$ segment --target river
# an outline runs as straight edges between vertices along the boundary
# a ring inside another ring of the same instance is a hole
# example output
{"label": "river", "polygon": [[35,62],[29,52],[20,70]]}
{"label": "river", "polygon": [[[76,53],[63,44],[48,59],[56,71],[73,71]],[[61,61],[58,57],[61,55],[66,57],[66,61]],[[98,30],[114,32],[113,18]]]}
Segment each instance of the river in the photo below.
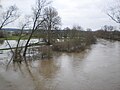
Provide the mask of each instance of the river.
{"label": "river", "polygon": [[22,62],[21,64],[17,63],[11,63],[8,67],[8,69],[6,66],[8,62],[8,59],[0,60],[0,84],[4,84],[5,85],[0,85],[0,90],[49,90],[120,90],[120,42],[114,41],[116,42],[110,41],[108,41],[100,39],[97,43],[93,45],[88,49],[80,53],[55,53],[53,59],[47,60],[48,59],[40,60],[31,60],[27,62],[29,63]]}

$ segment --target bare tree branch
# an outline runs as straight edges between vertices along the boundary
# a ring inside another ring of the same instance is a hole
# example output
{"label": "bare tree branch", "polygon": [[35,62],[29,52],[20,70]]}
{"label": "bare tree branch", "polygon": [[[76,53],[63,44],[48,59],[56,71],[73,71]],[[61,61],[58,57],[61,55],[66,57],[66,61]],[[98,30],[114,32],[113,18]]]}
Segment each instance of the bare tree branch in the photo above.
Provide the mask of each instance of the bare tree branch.
{"label": "bare tree branch", "polygon": [[29,43],[31,38],[32,38],[33,33],[40,27],[41,27],[41,23],[42,24],[44,20],[43,16],[42,11],[50,2],[49,2],[46,0],[37,0],[36,5],[33,9],[33,23],[31,33],[26,43],[24,51],[23,56],[26,56],[26,53],[28,46]]}
{"label": "bare tree branch", "polygon": [[114,17],[115,16],[113,16],[108,13],[107,14],[111,19],[117,23],[120,23],[120,22],[117,21]]}
{"label": "bare tree branch", "polygon": [[10,6],[7,10],[3,12],[1,18],[2,16],[2,20],[0,20],[1,24],[0,22],[0,30],[5,26],[13,22],[17,19],[19,18],[18,9],[16,6]]}
{"label": "bare tree branch", "polygon": [[114,21],[115,21],[115,22],[120,24],[120,1],[116,1],[116,4],[114,1],[115,5],[114,3],[113,5],[108,8],[110,9],[108,9],[106,14]]}
{"label": "bare tree branch", "polygon": [[51,30],[55,29],[55,27],[61,24],[61,19],[58,15],[58,13],[56,9],[52,7],[46,7],[44,10],[44,15],[45,21],[43,23],[43,28],[47,30],[48,30],[48,42],[47,42],[49,46],[51,43]]}

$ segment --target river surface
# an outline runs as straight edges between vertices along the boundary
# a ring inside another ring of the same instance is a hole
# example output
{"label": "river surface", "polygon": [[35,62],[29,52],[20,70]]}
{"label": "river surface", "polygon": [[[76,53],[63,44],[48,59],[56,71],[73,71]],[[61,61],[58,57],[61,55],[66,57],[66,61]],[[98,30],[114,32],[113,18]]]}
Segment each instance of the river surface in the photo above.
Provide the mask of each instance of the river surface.
{"label": "river surface", "polygon": [[[120,42],[112,42],[104,40],[98,40],[98,43],[91,46],[91,48],[87,49],[84,51],[80,53],[55,53],[53,59],[47,60],[48,59],[40,60],[31,60],[27,62],[28,63],[22,62],[21,64],[17,63],[11,63],[8,67],[6,66],[9,60],[8,61],[5,57],[3,60],[0,60],[0,83],[2,87],[0,87],[0,90],[120,90]],[[1,82],[2,79],[5,82]],[[5,85],[6,82],[10,82],[6,84]]]}
{"label": "river surface", "polygon": [[[18,40],[8,40],[8,41],[9,42],[7,44],[7,41],[6,40],[0,40],[0,49],[10,48],[8,44],[10,44],[11,47],[16,47],[18,42]],[[42,43],[43,43],[41,38],[40,40],[38,39],[31,39],[29,43],[30,44],[39,43],[37,42]],[[28,40],[20,40],[20,42],[19,46],[25,46],[25,45],[27,41]]]}

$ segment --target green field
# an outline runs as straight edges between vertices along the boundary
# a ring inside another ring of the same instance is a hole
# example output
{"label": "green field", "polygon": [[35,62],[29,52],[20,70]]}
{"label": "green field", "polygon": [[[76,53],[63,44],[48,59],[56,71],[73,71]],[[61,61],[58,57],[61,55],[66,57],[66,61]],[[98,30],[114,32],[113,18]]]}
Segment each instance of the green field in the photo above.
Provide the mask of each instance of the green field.
{"label": "green field", "polygon": [[[7,40],[18,40],[19,38],[19,36],[11,36],[7,37]],[[21,38],[23,40],[28,39],[28,36],[25,36]],[[0,38],[0,40],[6,40],[6,38]],[[33,38],[35,38],[34,36]]]}

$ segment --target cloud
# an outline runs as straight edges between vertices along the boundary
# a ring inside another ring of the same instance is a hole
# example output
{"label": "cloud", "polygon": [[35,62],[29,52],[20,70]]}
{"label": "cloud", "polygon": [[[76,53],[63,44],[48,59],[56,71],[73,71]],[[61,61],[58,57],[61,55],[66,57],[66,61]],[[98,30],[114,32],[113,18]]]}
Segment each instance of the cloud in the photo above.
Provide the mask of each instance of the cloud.
{"label": "cloud", "polygon": [[106,24],[111,25],[117,25],[112,21],[111,21],[107,15],[106,16],[105,12],[103,12],[104,3],[107,3],[103,0],[63,0],[65,1],[61,0],[55,0],[54,4],[53,5],[58,9],[59,13],[62,18],[63,23],[63,27],[67,26],[67,25],[71,27],[73,26],[71,25],[78,24],[86,28],[89,27],[93,29],[99,29],[101,26]]}
{"label": "cloud", "polygon": [[[68,26],[71,27],[75,24],[80,25],[86,28],[98,29],[103,25],[107,24],[108,25],[116,25],[113,21],[109,19],[109,18],[105,13],[103,10],[104,10],[104,7],[105,3],[112,1],[113,0],[54,0],[52,4],[58,11],[59,14],[62,19],[63,28]],[[36,0],[3,0],[2,4],[4,4],[6,6],[13,4],[15,4],[19,7],[22,12],[27,14],[31,12],[31,6],[33,6]]]}

